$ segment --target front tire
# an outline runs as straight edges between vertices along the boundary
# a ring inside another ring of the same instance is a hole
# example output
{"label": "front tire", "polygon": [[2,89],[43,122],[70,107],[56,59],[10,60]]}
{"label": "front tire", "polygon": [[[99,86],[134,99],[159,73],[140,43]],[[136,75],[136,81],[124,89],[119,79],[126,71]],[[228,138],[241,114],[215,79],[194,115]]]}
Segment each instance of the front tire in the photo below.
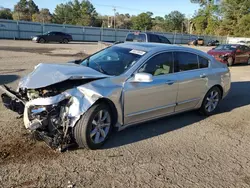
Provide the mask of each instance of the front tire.
{"label": "front tire", "polygon": [[204,115],[208,116],[212,115],[215,111],[222,97],[222,94],[219,88],[215,86],[216,87],[211,88],[207,93],[204,98],[203,101],[202,105],[199,111]]}
{"label": "front tire", "polygon": [[96,104],[94,105],[83,115],[74,128],[74,137],[76,142],[80,148],[85,148],[94,150],[95,149],[99,149],[106,141],[109,137],[111,133],[112,129],[112,117],[110,108],[104,103],[99,103],[101,104]]}
{"label": "front tire", "polygon": [[63,39],[63,43],[67,44],[69,41],[68,39]]}
{"label": "front tire", "polygon": [[39,41],[39,43],[45,43],[46,42],[44,38],[40,38]]}

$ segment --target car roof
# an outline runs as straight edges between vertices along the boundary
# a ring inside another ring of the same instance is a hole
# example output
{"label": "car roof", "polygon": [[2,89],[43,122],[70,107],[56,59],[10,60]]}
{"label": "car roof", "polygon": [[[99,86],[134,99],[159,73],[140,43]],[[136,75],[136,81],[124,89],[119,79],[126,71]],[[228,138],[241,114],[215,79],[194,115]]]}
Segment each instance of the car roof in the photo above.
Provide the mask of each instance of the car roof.
{"label": "car roof", "polygon": [[169,50],[178,51],[178,50],[182,51],[186,51],[191,52],[202,55],[207,57],[207,55],[206,53],[196,49],[188,47],[186,47],[178,45],[168,44],[158,43],[154,43],[136,42],[126,42],[124,43],[116,44],[115,46],[126,48],[127,48],[144,51],[147,52],[156,52],[160,51]]}
{"label": "car roof", "polygon": [[162,34],[150,32],[145,32],[137,31],[133,31],[135,32],[130,32],[127,34],[133,34],[137,33],[141,34],[154,35],[165,36]]}
{"label": "car roof", "polygon": [[181,46],[175,45],[165,44],[157,43],[153,43],[137,42],[124,42],[126,43],[122,43],[115,45],[117,46],[127,48],[129,48],[133,49],[140,50],[148,52],[152,50],[162,49],[163,50],[172,48],[171,49],[181,48]]}

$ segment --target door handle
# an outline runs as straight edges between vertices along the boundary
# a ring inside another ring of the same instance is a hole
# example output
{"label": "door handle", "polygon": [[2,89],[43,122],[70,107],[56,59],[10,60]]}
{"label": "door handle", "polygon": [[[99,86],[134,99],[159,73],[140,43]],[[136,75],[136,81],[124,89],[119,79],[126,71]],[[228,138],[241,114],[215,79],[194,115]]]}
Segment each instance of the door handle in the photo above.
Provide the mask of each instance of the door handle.
{"label": "door handle", "polygon": [[164,83],[168,85],[172,85],[176,82],[172,80],[169,80]]}
{"label": "door handle", "polygon": [[206,78],[208,76],[206,74],[202,74],[201,73],[200,78]]}

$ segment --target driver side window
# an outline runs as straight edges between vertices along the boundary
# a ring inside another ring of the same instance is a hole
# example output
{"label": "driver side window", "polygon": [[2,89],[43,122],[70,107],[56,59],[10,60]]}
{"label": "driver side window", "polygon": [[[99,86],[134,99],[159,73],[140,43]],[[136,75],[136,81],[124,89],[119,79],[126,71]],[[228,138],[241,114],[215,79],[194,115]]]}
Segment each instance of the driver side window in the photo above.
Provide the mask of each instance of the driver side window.
{"label": "driver side window", "polygon": [[162,75],[172,73],[173,71],[173,56],[172,52],[166,52],[157,55],[153,57],[144,64],[139,70],[139,72],[148,73],[153,75],[154,76]]}

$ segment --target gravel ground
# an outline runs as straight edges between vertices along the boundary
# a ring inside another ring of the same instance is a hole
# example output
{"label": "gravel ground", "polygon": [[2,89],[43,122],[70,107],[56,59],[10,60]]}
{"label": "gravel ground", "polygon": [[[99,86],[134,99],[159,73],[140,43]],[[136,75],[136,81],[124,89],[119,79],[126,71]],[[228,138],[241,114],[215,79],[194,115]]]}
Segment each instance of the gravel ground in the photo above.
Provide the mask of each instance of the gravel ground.
{"label": "gravel ground", "polygon": [[[232,78],[232,89],[229,95],[220,105],[216,115],[206,118],[202,117],[196,112],[190,112],[135,126],[114,134],[103,149],[95,151],[81,149],[60,153],[49,148],[42,142],[34,141],[24,128],[23,123],[13,112],[6,110],[0,101],[0,187],[9,188],[13,187],[22,188],[44,187],[48,188],[65,187],[130,187],[134,188],[163,187],[188,187],[192,188],[208,187],[221,188],[250,187],[250,135],[250,96],[250,66],[239,65],[231,68]],[[0,40],[0,84],[7,84],[15,88],[19,78],[32,70],[34,66],[41,62],[65,62],[77,58],[85,53],[92,53],[99,47],[95,44],[35,44],[28,41],[12,41]],[[205,50],[208,48],[199,48]]]}

